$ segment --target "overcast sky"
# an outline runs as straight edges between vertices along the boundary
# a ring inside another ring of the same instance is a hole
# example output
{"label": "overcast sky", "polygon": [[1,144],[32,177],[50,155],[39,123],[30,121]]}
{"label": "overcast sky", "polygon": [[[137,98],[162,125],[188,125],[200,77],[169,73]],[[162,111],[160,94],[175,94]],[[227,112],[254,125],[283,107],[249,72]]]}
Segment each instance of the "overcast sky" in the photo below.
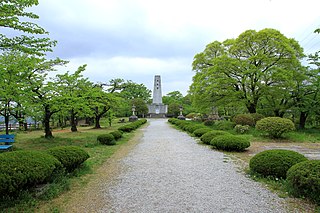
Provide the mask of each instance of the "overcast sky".
{"label": "overcast sky", "polygon": [[179,90],[185,95],[192,81],[193,72],[191,66],[195,54],[203,51],[207,44],[216,40],[221,41],[236,37],[241,33],[249,29],[260,30],[266,28],[273,28],[279,30],[287,37],[296,39],[308,54],[320,49],[320,35],[312,33],[315,29],[320,27],[320,19],[319,12],[320,0],[188,0],[163,0],[159,1],[151,0],[39,0],[39,5],[29,9],[40,16],[38,23],[50,33],[50,38],[59,41],[50,57],[59,57],[70,62],[68,66],[60,71],[69,70],[73,72],[82,64],[88,65],[84,75],[94,82],[106,82],[114,78],[121,78],[145,84],[149,89],[153,89],[153,81],[154,75],[161,75],[163,95],[175,90]]}

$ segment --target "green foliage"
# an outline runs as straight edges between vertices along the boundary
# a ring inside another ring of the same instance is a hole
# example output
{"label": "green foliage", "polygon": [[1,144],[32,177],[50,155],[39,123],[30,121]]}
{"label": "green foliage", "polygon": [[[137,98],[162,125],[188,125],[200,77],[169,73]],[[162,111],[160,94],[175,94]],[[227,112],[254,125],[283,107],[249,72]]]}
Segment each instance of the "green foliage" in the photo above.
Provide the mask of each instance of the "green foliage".
{"label": "green foliage", "polygon": [[276,150],[269,150],[263,151],[257,154],[252,158],[251,159],[249,165],[251,170],[260,174],[264,176],[270,176],[280,178],[286,178],[286,174],[290,167],[300,162],[305,161],[308,159],[301,154],[297,152],[289,150],[280,150],[274,149]]}
{"label": "green foliage", "polygon": [[116,143],[115,139],[113,135],[109,133],[100,135],[97,137],[97,141],[101,143],[101,144],[108,145],[115,145]]}
{"label": "green foliage", "polygon": [[264,118],[257,122],[256,127],[256,129],[267,132],[271,138],[279,138],[283,135],[282,134],[287,132],[294,131],[295,130],[294,123],[290,120],[285,118],[275,117],[266,117],[268,118]]}
{"label": "green foliage", "polygon": [[254,121],[256,125],[256,122],[264,118],[265,118],[265,116],[261,114],[257,113],[252,113],[250,114],[251,116],[254,120]]}
{"label": "green foliage", "polygon": [[210,131],[212,131],[212,129],[206,127],[204,128],[200,128],[195,130],[193,133],[196,137],[200,137],[206,133]]}
{"label": "green foliage", "polygon": [[213,138],[210,143],[212,146],[220,150],[231,151],[243,151],[250,146],[250,141],[246,138],[239,136],[228,134],[224,135],[220,135],[216,137]]}
{"label": "green foliage", "polygon": [[121,138],[122,136],[122,132],[118,130],[116,130],[112,132],[109,133],[112,134],[114,136],[115,140],[117,140]]}
{"label": "green foliage", "polygon": [[226,135],[231,133],[229,133],[224,131],[218,130],[212,130],[202,135],[200,138],[201,141],[206,144],[210,144],[211,140],[215,137],[216,137],[220,135]]}
{"label": "green foliage", "polygon": [[140,119],[138,120],[133,122],[129,124],[119,127],[118,130],[122,132],[130,132],[138,128],[142,125],[148,121],[145,119]]}
{"label": "green foliage", "polygon": [[207,127],[202,124],[195,123],[191,123],[185,127],[185,130],[190,133],[192,133],[196,130],[202,128],[203,128]]}
{"label": "green foliage", "polygon": [[43,152],[37,151],[14,151],[0,154],[0,195],[9,194],[14,194],[19,190],[40,183],[46,182],[55,173],[61,172],[63,171],[61,163],[53,156]]}
{"label": "green foliage", "polygon": [[231,130],[235,127],[235,123],[230,121],[223,120],[221,121],[215,121],[213,128],[219,130]]}
{"label": "green foliage", "polygon": [[294,195],[299,196],[303,196],[309,198],[314,201],[319,205],[320,205],[320,160],[312,160],[310,161],[305,161],[298,163],[290,168],[287,173],[287,182],[289,187]]}
{"label": "green foliage", "polygon": [[236,115],[233,119],[234,123],[238,125],[242,125],[245,126],[243,125],[255,126],[255,121],[251,114],[240,114]]}
{"label": "green foliage", "polygon": [[215,123],[215,121],[213,120],[206,120],[203,122],[205,126],[213,126]]}
{"label": "green foliage", "polygon": [[57,147],[51,148],[47,150],[47,153],[53,156],[58,159],[68,172],[70,172],[77,168],[85,161],[90,157],[88,153],[84,150],[79,147],[73,146],[59,146]]}
{"label": "green foliage", "polygon": [[236,125],[234,128],[237,133],[242,134],[246,133],[250,130],[250,126],[248,125]]}

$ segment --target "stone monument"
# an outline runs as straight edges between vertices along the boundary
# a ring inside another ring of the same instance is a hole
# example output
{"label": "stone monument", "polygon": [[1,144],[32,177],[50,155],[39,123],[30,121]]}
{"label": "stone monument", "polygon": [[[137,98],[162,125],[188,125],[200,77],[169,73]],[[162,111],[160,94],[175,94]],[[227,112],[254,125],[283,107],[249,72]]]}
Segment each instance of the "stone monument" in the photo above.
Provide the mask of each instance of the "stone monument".
{"label": "stone monument", "polygon": [[153,100],[152,104],[148,105],[148,114],[150,118],[165,118],[168,110],[168,106],[163,104],[162,101],[161,79],[160,75],[155,75],[154,80],[153,99]]}

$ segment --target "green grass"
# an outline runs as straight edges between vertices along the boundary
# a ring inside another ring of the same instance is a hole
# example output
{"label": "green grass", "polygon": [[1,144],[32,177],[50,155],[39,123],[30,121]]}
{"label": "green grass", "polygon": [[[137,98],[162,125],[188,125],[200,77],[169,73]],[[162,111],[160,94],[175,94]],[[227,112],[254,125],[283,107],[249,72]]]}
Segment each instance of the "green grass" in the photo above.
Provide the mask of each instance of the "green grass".
{"label": "green grass", "polygon": [[[97,135],[108,133],[127,123],[117,123],[118,119],[116,119],[111,127],[104,127],[101,129],[94,129],[91,127],[79,127],[77,132],[70,132],[69,129],[59,130],[53,130],[54,139],[45,139],[43,136],[43,131],[17,132],[14,145],[14,150],[45,150],[57,146],[67,146],[69,145],[81,147],[89,153],[90,157],[82,166],[66,176],[60,176],[55,178],[53,182],[27,190],[22,191],[15,197],[2,197],[0,200],[0,212],[34,212],[37,207],[43,203],[56,197],[70,189],[72,187],[81,187],[87,184],[90,179],[87,175],[92,174],[100,166],[125,143],[127,143],[134,134],[124,134],[122,138],[118,140],[116,145],[112,146],[101,145],[97,141]],[[50,212],[59,212],[59,209],[55,208]]]}

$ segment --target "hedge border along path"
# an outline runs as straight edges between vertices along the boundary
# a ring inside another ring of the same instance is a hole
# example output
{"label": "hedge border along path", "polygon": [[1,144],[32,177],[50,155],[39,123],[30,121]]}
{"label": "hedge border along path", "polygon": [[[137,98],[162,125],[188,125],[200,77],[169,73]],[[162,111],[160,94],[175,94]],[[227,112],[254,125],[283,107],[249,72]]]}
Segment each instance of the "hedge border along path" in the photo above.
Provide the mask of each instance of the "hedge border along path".
{"label": "hedge border along path", "polygon": [[[68,212],[287,212],[281,198],[267,190],[258,183],[246,178],[244,174],[239,173],[232,162],[225,162],[225,154],[212,150],[206,146],[199,146],[195,140],[186,133],[170,127],[165,119],[150,119],[147,127],[140,129],[142,133],[138,143],[133,148],[125,158],[115,159],[117,168],[121,168],[120,172],[116,174],[110,179],[110,175],[104,180],[102,175],[90,192],[82,193],[83,198],[75,198],[72,207],[68,207]],[[97,195],[100,199],[93,199],[90,195]],[[107,168],[104,172],[108,172]]]}

